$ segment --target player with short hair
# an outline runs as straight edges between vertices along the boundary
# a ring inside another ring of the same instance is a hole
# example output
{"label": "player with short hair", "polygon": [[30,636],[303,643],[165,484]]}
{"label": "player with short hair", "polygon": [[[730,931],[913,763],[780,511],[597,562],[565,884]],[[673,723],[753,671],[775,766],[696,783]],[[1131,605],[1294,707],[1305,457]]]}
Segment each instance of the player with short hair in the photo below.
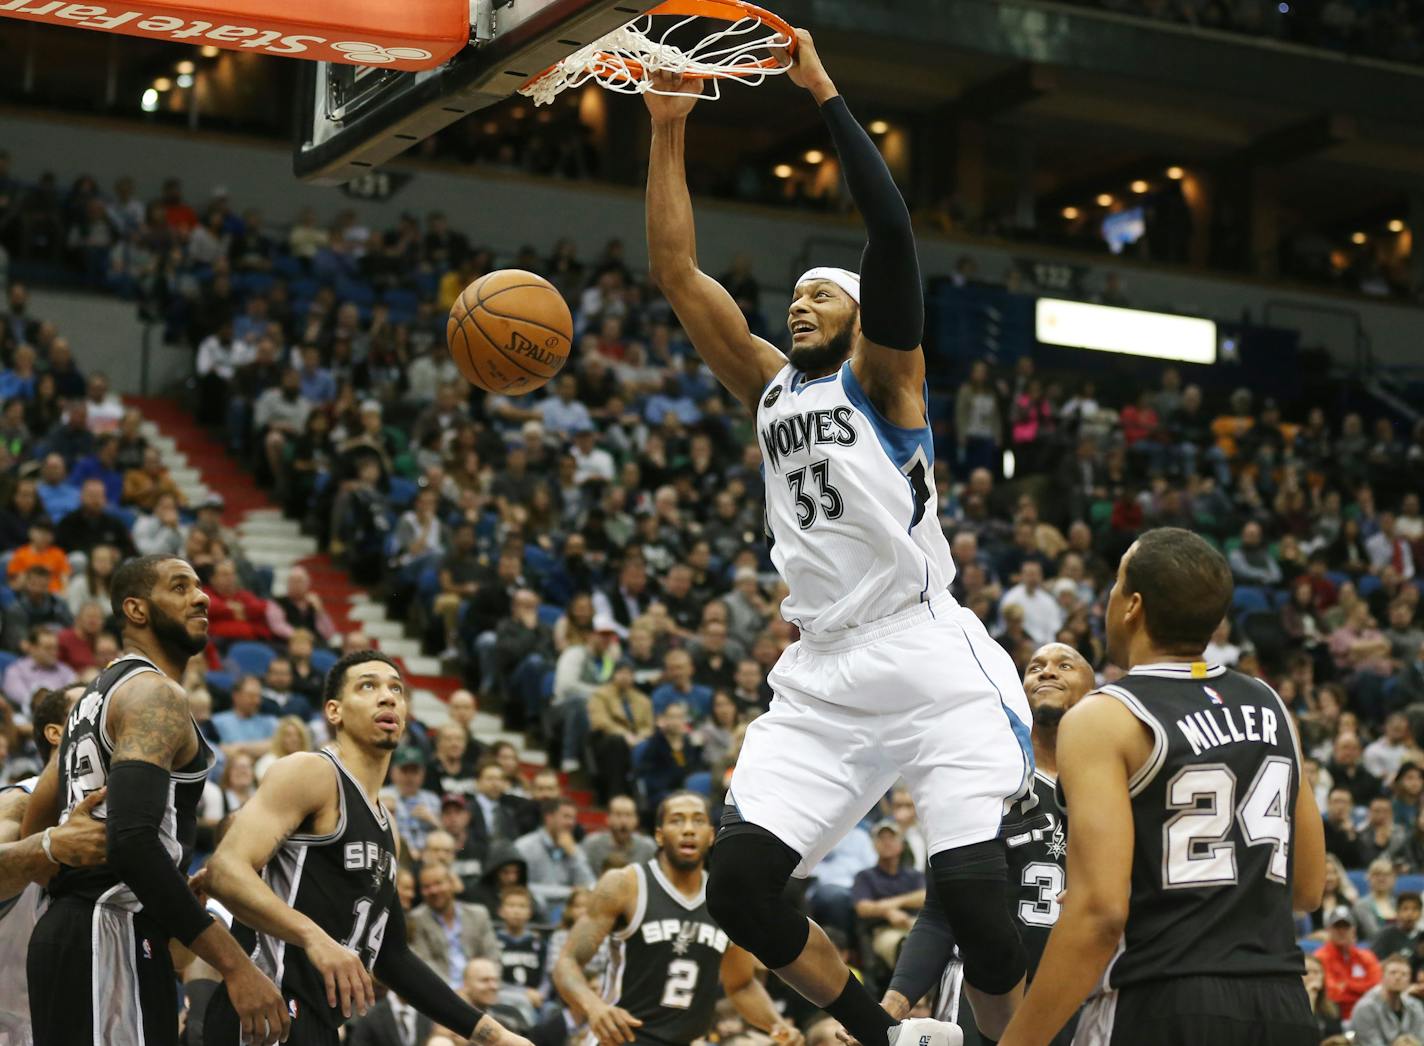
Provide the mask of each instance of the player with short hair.
{"label": "player with short hair", "polygon": [[1124,1046],[1155,1042],[1180,1046],[1314,1046],[1319,1040],[1302,980],[1303,963],[1293,914],[1321,904],[1325,866],[1323,826],[1311,789],[1300,787],[1302,758],[1291,714],[1266,683],[1204,661],[1204,650],[1232,600],[1232,574],[1222,555],[1190,530],[1162,528],[1143,533],[1122,558],[1105,614],[1109,657],[1128,674],[1087,696],[1062,719],[1058,741],[1059,788],[1073,825],[1068,851],[1068,890],[1032,987],[1001,1041],[1001,1046],[1044,1046],[1090,994],[1074,1041],[1081,1046]]}
{"label": "player with short hair", "polygon": [[[319,752],[289,754],[269,767],[255,795],[235,816],[217,850],[194,882],[234,913],[234,933],[281,988],[292,1017],[288,1042],[297,1046],[336,1046],[344,1022],[375,1004],[371,972],[418,1011],[481,1046],[530,1046],[463,1000],[409,947],[404,915],[396,894],[397,843],[390,816],[378,796],[407,721],[408,696],[399,667],[386,655],[370,650],[348,653],[333,665],[326,678],[323,709],[334,740]],[[225,984],[207,1006],[204,1033],[207,1046],[240,1046],[238,1021]]]}
{"label": "player with short hair", "polygon": [[[805,876],[898,778],[905,778],[926,827],[931,877],[965,959],[968,990],[980,1027],[1001,1031],[1021,996],[1026,958],[1008,909],[1007,858],[998,828],[1006,811],[1031,785],[1030,714],[1013,661],[948,590],[956,570],[937,516],[922,340],[924,311],[916,244],[908,210],[876,145],[850,113],[802,30],[789,77],[818,102],[868,234],[860,272],[814,267],[799,279],[788,314],[790,354],[753,335],[731,295],[697,266],[694,222],[684,169],[685,123],[700,87],[665,77],[645,99],[654,123],[646,194],[650,274],[666,296],[699,354],[726,389],[755,416],[766,481],[766,519],[773,561],[790,589],[781,611],[801,632],[768,677],[776,699],[748,728],[728,794],[729,809],[710,864],[709,905],[720,926],[802,995],[837,1018],[866,1046],[886,1046],[902,1031],[849,971],[826,935],[781,896],[791,875]],[[910,1029],[909,1040],[929,1037],[923,1046],[955,1046],[959,1029],[928,1019]]]}
{"label": "player with short hair", "polygon": [[[38,918],[43,885],[59,862],[77,866],[103,863],[105,852],[105,827],[90,817],[87,811],[103,800],[103,789],[91,794],[68,818],[64,826],[50,831],[49,852],[56,855],[55,864],[46,857],[44,839],[35,837],[29,859],[38,873],[30,883],[14,883],[27,859],[16,847],[28,805],[38,779],[37,775],[0,787],[0,970],[9,971],[0,980],[0,1041],[13,1046],[28,1046],[32,1041],[26,970],[26,959],[32,930]],[[42,764],[47,765],[58,747],[67,715],[88,685],[76,681],[55,690],[42,690],[35,695],[30,709],[34,743]],[[87,849],[76,849],[75,840],[88,839]],[[12,892],[11,885],[21,885],[19,892]]]}
{"label": "player with short hair", "polygon": [[[794,1026],[782,1020],[756,974],[754,957],[733,943],[712,919],[707,906],[704,860],[714,837],[705,796],[682,790],[667,796],[657,808],[655,834],[659,853],[650,861],[608,871],[599,879],[586,913],[575,922],[554,967],[552,981],[565,1002],[602,1046],[630,1043],[684,1046],[704,1037],[711,1028],[719,983],[747,1023],[769,1033],[780,1046],[801,1046],[801,1036]],[[600,995],[589,986],[584,970],[611,935],[611,958]]]}
{"label": "player with short hair", "polygon": [[173,939],[226,975],[250,1041],[266,1046],[285,1036],[289,1019],[275,986],[250,960],[225,926],[211,918],[189,888],[184,874],[195,842],[197,808],[214,757],[191,714],[186,693],[177,682],[190,659],[208,646],[208,600],[190,563],[178,558],[155,554],[129,559],[111,578],[111,609],[123,624],[123,651],[92,681],[68,717],[57,759],[45,770],[31,800],[25,825],[55,820],[61,806],[67,818],[92,794],[107,786],[105,798],[92,809],[107,825],[107,861],[91,868],[61,867],[47,888],[53,900],[33,930],[28,957],[31,1009],[36,1045],[159,1046],[178,1043],[178,1001],[169,944]]}
{"label": "player with short hair", "polygon": [[[1083,655],[1069,645],[1053,642],[1036,649],[1026,667],[1023,686],[1033,716],[1032,739],[1035,761],[1034,789],[1005,816],[1001,834],[1007,845],[1012,896],[1010,904],[1028,955],[1028,984],[1032,983],[1052,926],[1056,923],[1066,882],[1067,821],[1055,801],[1057,728],[1066,712],[1095,686],[1095,673]],[[882,1005],[894,1016],[904,1018],[937,982],[939,986],[936,1013],[951,1021],[956,1021],[964,967],[955,954],[954,937],[936,896],[930,893],[903,946]],[[1076,1022],[1071,1020],[1053,1040],[1054,1046],[1069,1046]]]}

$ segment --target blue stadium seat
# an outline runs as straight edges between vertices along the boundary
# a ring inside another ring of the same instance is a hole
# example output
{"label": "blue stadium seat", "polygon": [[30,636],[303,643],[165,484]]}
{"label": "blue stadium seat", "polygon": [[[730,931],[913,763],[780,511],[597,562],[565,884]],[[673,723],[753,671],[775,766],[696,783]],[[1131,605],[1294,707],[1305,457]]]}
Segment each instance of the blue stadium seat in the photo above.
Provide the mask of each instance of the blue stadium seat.
{"label": "blue stadium seat", "polygon": [[113,506],[108,509],[109,513],[118,518],[122,523],[125,529],[131,531],[138,518],[138,513],[133,508],[126,506]]}
{"label": "blue stadium seat", "polygon": [[1424,875],[1418,874],[1398,875],[1395,890],[1396,894],[1404,892],[1424,893]]}
{"label": "blue stadium seat", "polygon": [[339,655],[334,651],[322,648],[314,649],[310,659],[313,669],[324,676],[339,659]]}
{"label": "blue stadium seat", "polygon": [[1240,586],[1235,589],[1232,600],[1232,607],[1238,616],[1253,612],[1270,610],[1270,604],[1265,590],[1259,587],[1247,586]]}
{"label": "blue stadium seat", "polygon": [[284,253],[276,256],[273,260],[273,271],[276,275],[290,280],[294,280],[304,275],[305,269],[300,259]]}
{"label": "blue stadium seat", "polygon": [[553,570],[557,562],[554,556],[536,544],[530,543],[525,545],[524,556],[524,567],[537,577],[543,577]]}
{"label": "blue stadium seat", "polygon": [[552,604],[540,604],[538,611],[538,617],[539,623],[547,626],[552,629],[557,622],[563,615],[563,608]]}
{"label": "blue stadium seat", "polygon": [[392,505],[401,509],[405,509],[414,501],[419,489],[417,483],[404,477],[392,475],[389,481],[389,498]]}
{"label": "blue stadium seat", "polygon": [[1371,574],[1363,575],[1357,580],[1356,585],[1357,594],[1363,599],[1367,599],[1381,588],[1382,583],[1379,577]]}
{"label": "blue stadium seat", "polygon": [[1324,942],[1310,938],[1302,938],[1298,941],[1298,945],[1304,954],[1312,954],[1320,948]]}
{"label": "blue stadium seat", "polygon": [[1369,890],[1367,872],[1364,870],[1347,870],[1347,876],[1361,897],[1365,897],[1369,895]]}
{"label": "blue stadium seat", "polygon": [[422,571],[417,581],[417,595],[423,600],[429,602],[440,592],[439,566],[429,566]]}
{"label": "blue stadium seat", "polygon": [[1326,578],[1338,587],[1348,581],[1352,580],[1351,575],[1340,571],[1327,571]]}
{"label": "blue stadium seat", "polygon": [[241,641],[233,644],[228,650],[227,659],[234,672],[241,674],[255,674],[263,677],[269,665],[276,655],[274,650],[263,642]]}
{"label": "blue stadium seat", "polygon": [[232,673],[220,670],[209,670],[206,674],[206,683],[210,691],[218,691],[230,695],[235,684],[235,678]]}
{"label": "blue stadium seat", "polygon": [[289,289],[290,294],[293,300],[304,300],[309,301],[316,296],[321,287],[320,281],[307,275],[292,280]]}

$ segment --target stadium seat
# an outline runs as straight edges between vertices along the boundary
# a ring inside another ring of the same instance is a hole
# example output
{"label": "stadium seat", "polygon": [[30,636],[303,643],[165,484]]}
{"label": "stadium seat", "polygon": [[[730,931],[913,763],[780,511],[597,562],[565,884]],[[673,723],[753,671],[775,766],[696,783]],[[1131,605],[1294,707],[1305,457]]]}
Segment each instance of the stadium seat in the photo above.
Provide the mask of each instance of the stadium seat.
{"label": "stadium seat", "polygon": [[563,608],[552,604],[540,604],[538,611],[538,617],[539,623],[547,626],[552,629],[558,621],[563,616]]}
{"label": "stadium seat", "polygon": [[1364,599],[1368,599],[1381,588],[1382,582],[1378,576],[1370,574],[1360,576],[1356,583],[1357,594]]}
{"label": "stadium seat", "polygon": [[324,676],[339,659],[339,655],[334,651],[323,648],[313,649],[310,660],[313,670],[319,672]]}
{"label": "stadium seat", "polygon": [[236,673],[264,676],[269,665],[276,655],[274,650],[264,642],[240,641],[233,644],[228,651],[227,660]]}
{"label": "stadium seat", "polygon": [[1232,599],[1233,610],[1239,616],[1251,613],[1270,609],[1270,603],[1265,589],[1252,586],[1240,586],[1235,589]]}
{"label": "stadium seat", "polygon": [[1360,896],[1368,896],[1369,890],[1367,872],[1364,870],[1356,869],[1347,871],[1347,876],[1352,884],[1358,892]]}
{"label": "stadium seat", "polygon": [[231,672],[220,670],[208,670],[205,678],[207,687],[211,691],[221,693],[225,697],[229,697],[235,684],[235,677]]}
{"label": "stadium seat", "polygon": [[1406,892],[1424,893],[1424,875],[1418,874],[1398,875],[1395,890],[1396,894]]}
{"label": "stadium seat", "polygon": [[391,476],[389,482],[389,499],[392,505],[400,509],[405,509],[413,502],[419,490],[417,483],[402,476]]}
{"label": "stadium seat", "polygon": [[1330,582],[1338,587],[1352,580],[1351,575],[1340,571],[1328,571],[1326,577]]}
{"label": "stadium seat", "polygon": [[1324,942],[1310,938],[1302,938],[1298,941],[1298,945],[1303,953],[1308,955],[1312,954],[1320,948]]}
{"label": "stadium seat", "polygon": [[19,655],[6,651],[0,650],[0,675],[1,677],[11,664],[17,660]]}

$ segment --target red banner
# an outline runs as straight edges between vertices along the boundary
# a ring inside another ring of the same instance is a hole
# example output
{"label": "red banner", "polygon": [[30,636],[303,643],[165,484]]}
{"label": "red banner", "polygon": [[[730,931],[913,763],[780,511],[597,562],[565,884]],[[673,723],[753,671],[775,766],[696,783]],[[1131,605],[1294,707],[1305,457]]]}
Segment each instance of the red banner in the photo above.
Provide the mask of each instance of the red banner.
{"label": "red banner", "polygon": [[469,43],[469,0],[342,0],[336,4],[271,0],[229,0],[220,6],[202,3],[72,3],[65,0],[0,0],[0,16],[226,49],[400,70],[429,69],[447,60]]}

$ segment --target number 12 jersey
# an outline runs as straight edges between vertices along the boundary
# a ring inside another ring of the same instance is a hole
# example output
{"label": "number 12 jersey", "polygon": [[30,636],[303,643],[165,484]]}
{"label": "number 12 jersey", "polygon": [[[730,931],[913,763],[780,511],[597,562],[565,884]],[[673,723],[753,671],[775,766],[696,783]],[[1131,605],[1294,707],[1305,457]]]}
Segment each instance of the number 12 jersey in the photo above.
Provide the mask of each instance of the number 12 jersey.
{"label": "number 12 jersey", "polygon": [[933,474],[933,442],[930,427],[901,428],[882,418],[847,362],[834,373],[813,380],[788,364],[763,391],[755,417],[765,473],[767,530],[772,541],[771,558],[791,592],[783,604],[783,615],[808,633],[826,633],[871,623],[932,599],[952,583],[956,571],[939,521]]}

